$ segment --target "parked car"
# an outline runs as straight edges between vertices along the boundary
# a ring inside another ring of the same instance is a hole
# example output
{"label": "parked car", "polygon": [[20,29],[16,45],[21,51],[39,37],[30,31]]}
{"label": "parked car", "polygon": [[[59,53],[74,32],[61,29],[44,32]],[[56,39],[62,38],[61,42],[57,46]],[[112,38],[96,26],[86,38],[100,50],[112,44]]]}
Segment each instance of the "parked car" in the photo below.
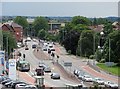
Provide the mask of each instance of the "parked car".
{"label": "parked car", "polygon": [[60,79],[60,74],[56,73],[52,73],[51,75],[51,79]]}
{"label": "parked car", "polygon": [[8,82],[4,84],[6,86],[4,87],[11,88],[11,83],[12,85],[13,81],[9,81],[11,82]]}
{"label": "parked car", "polygon": [[25,82],[17,81],[16,81],[12,83],[11,86],[13,89],[15,89],[15,86],[18,84],[27,84]]}
{"label": "parked car", "polygon": [[114,83],[110,81],[107,81],[104,83],[105,87],[106,87],[114,89],[118,89],[118,84]]}
{"label": "parked car", "polygon": [[78,79],[82,79],[84,76],[85,75],[79,74]]}
{"label": "parked car", "polygon": [[8,77],[1,75],[0,76],[0,83],[5,80],[10,79]]}
{"label": "parked car", "polygon": [[0,75],[0,84],[4,79],[2,75]]}
{"label": "parked car", "polygon": [[39,89],[34,85],[27,85],[22,89]]}
{"label": "parked car", "polygon": [[16,84],[15,89],[25,89],[23,88],[27,85],[23,83],[19,83],[21,84]]}
{"label": "parked car", "polygon": [[5,85],[5,83],[12,81],[11,79],[8,79],[3,81],[0,83],[3,85]]}
{"label": "parked car", "polygon": [[88,75],[84,75],[82,78],[82,80],[88,82],[92,82],[93,81],[92,77],[91,77]]}
{"label": "parked car", "polygon": [[104,84],[104,80],[100,78],[96,78],[92,81],[94,81],[94,83],[98,83],[99,85],[103,85]]}

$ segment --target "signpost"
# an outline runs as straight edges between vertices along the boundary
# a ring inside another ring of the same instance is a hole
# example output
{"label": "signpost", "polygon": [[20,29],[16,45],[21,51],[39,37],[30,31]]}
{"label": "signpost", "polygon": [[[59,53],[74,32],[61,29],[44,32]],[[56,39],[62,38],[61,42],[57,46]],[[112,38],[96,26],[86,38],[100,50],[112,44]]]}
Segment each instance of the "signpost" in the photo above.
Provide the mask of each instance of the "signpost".
{"label": "signpost", "polygon": [[16,80],[16,59],[9,59],[9,78],[15,80]]}
{"label": "signpost", "polygon": [[64,66],[67,67],[71,67],[72,66],[72,62],[64,62]]}
{"label": "signpost", "polygon": [[[72,62],[64,62],[64,65],[67,69],[69,67],[70,68],[70,72],[71,72]],[[71,76],[71,75],[70,74],[70,76]]]}

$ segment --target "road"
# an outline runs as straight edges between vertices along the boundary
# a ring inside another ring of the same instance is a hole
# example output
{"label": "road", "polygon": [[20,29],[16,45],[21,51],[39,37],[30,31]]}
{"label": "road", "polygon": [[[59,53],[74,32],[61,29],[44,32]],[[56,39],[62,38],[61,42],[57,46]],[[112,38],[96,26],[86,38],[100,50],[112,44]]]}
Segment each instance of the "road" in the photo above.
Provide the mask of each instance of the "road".
{"label": "road", "polygon": [[71,68],[72,72],[74,69],[82,70],[86,73],[94,77],[99,77],[105,79],[103,80],[108,80],[113,82],[118,83],[119,77],[105,73],[105,72],[100,70],[100,72],[94,70],[88,65],[87,64],[87,60],[90,60],[88,59],[84,61],[85,60],[78,57],[71,55],[66,55],[66,53],[63,47],[62,48],[59,44],[56,46],[57,52],[56,50],[56,54],[60,55],[60,56],[59,60],[60,62],[64,60],[64,61],[68,61],[69,58],[69,62],[70,60],[73,64],[72,69]]}
{"label": "road", "polygon": [[66,83],[71,84],[80,84],[80,81],[73,80],[73,81],[66,79],[65,78],[59,69],[55,64],[54,66],[51,60],[44,60],[36,58],[34,54],[33,55],[34,49],[32,49],[32,44],[36,43],[32,41],[27,43],[29,48],[29,50],[24,50],[24,48],[19,49],[18,51],[22,52],[21,53],[26,55],[26,58],[25,59],[31,64],[31,68],[30,72],[18,72],[18,77],[24,79],[24,81],[28,82],[29,83],[34,84],[35,79],[31,76],[33,75],[35,71],[34,72],[35,68],[39,67],[38,66],[38,63],[42,61],[43,62],[47,65],[49,65],[51,67],[52,71],[52,72],[56,72],[60,73],[61,77],[61,79],[59,80],[55,80],[51,79],[50,74],[51,73],[47,73],[43,76],[45,81],[45,85],[49,87],[65,87],[65,85]]}
{"label": "road", "polygon": [[[36,42],[36,43],[32,41],[27,43],[29,48],[29,50],[25,50],[24,48],[19,49],[18,51],[22,52],[21,53],[26,55],[26,60],[31,64],[31,68],[30,72],[18,72],[18,77],[24,79],[24,81],[28,82],[32,84],[34,84],[35,79],[31,76],[34,74],[35,70],[35,68],[39,67],[38,66],[39,61],[40,62],[44,62],[45,64],[50,66],[52,70],[52,72],[56,72],[60,73],[61,77],[61,79],[59,80],[54,80],[50,78],[50,73],[45,73],[45,76],[43,76],[45,80],[45,85],[49,87],[65,87],[65,84],[80,84],[81,82],[82,81],[77,79],[73,76],[71,78],[71,75],[73,75],[73,71],[75,69],[82,70],[85,74],[89,74],[90,75],[94,78],[95,77],[99,77],[105,80],[114,81],[112,82],[118,83],[118,77],[116,76],[111,75],[104,72],[105,71],[100,71],[100,72],[93,70],[88,64],[87,66],[87,61],[78,57],[71,55],[67,55],[67,53],[63,47],[58,44],[55,45],[56,52],[54,53],[58,55],[59,55],[59,57],[61,58],[57,59],[55,56],[54,61],[58,60],[58,63],[59,64],[52,64],[53,60],[48,60],[49,58],[49,56],[47,52],[43,52],[40,48],[38,52],[35,50],[31,48],[32,44],[38,44],[38,42]],[[72,66],[71,68],[67,68],[63,66],[64,62],[69,62],[67,61],[72,62]],[[91,84],[93,83],[89,83],[83,82],[84,86],[88,87],[93,85]],[[40,45],[41,47],[43,46],[41,45]],[[62,68],[60,67],[61,65],[62,67]]]}

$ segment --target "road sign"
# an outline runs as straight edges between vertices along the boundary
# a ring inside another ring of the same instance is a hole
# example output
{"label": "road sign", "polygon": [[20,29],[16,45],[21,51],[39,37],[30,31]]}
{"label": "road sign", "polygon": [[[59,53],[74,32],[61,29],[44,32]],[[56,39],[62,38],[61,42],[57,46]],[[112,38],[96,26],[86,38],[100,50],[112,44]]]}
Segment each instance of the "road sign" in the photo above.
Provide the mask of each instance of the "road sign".
{"label": "road sign", "polygon": [[64,62],[64,66],[67,67],[71,67],[72,66],[72,62]]}
{"label": "road sign", "polygon": [[15,80],[16,80],[16,59],[9,59],[9,78]]}

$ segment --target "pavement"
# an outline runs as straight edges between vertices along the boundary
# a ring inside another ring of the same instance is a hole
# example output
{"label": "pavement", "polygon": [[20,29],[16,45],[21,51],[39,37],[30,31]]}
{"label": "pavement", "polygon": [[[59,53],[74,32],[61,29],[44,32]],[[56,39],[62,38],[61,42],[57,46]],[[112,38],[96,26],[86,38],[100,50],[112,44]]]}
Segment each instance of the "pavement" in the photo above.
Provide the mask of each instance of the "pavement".
{"label": "pavement", "polygon": [[[120,82],[117,81],[120,80],[120,79],[117,78],[120,78],[120,77],[110,74],[102,70],[98,67],[95,65],[93,65],[93,59],[92,61],[89,59],[82,58],[72,55],[67,55],[63,53],[66,53],[64,47],[60,46],[62,45],[57,44],[56,47],[57,55],[60,55],[65,57],[66,55],[66,60],[70,59],[71,61],[72,59],[72,63],[73,62],[77,65],[73,67],[79,67],[77,66],[82,67],[83,71],[84,70],[89,74],[91,74],[95,76],[96,77],[100,77],[110,81],[113,81],[117,83],[120,83]],[[90,62],[90,63],[88,66],[87,63],[88,59]],[[96,65],[96,62],[95,63]]]}

